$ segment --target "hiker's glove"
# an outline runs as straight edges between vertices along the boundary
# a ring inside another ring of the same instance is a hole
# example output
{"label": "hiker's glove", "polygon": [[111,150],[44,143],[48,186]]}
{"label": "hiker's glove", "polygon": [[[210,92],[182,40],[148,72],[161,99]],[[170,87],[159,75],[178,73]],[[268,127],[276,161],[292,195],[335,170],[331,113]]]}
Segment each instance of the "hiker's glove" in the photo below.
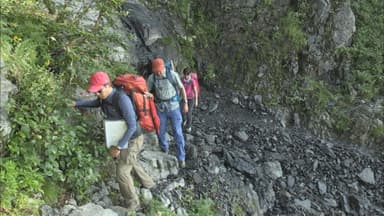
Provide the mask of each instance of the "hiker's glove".
{"label": "hiker's glove", "polygon": [[109,150],[110,155],[114,158],[118,157],[120,153],[120,149],[116,146],[111,146]]}

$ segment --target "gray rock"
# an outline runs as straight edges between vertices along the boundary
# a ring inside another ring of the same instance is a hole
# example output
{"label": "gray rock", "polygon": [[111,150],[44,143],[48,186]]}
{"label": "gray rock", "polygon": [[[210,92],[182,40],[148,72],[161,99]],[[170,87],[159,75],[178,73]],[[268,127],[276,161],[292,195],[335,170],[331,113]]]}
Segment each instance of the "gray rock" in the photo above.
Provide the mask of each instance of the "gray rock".
{"label": "gray rock", "polygon": [[182,178],[176,181],[174,181],[167,186],[164,190],[164,191],[169,192],[174,190],[179,187],[185,187],[185,182],[184,178]]}
{"label": "gray rock", "polygon": [[47,205],[42,205],[39,210],[40,211],[40,215],[43,216],[55,216],[59,215],[59,214],[58,210],[51,207]]}
{"label": "gray rock", "polygon": [[339,205],[338,204],[336,200],[331,198],[324,198],[324,201],[325,205],[335,208]]}
{"label": "gray rock", "polygon": [[205,136],[205,140],[206,140],[208,144],[213,145],[215,144],[215,140],[217,136],[218,135],[210,134]]}
{"label": "gray rock", "polygon": [[176,157],[172,155],[163,153],[164,152],[158,151],[143,151],[140,156],[140,160],[139,161],[140,163],[151,177],[155,180],[164,179],[168,177],[170,175],[177,175],[178,173],[178,161]]}
{"label": "gray rock", "polygon": [[234,136],[240,140],[240,141],[245,142],[247,141],[249,137],[247,133],[244,131],[239,131],[235,132]]}
{"label": "gray rock", "polygon": [[289,188],[290,186],[290,188],[294,186],[295,182],[295,178],[293,176],[289,175],[287,178],[287,184]]}
{"label": "gray rock", "polygon": [[88,203],[88,204],[81,206],[71,212],[70,213],[68,216],[120,216],[116,212],[110,209],[105,209],[102,207],[98,205],[96,205],[92,203]]}
{"label": "gray rock", "polygon": [[141,188],[140,191],[140,193],[142,197],[144,202],[147,203],[151,201],[152,199],[153,201],[153,196],[150,190],[145,188]]}
{"label": "gray rock", "polygon": [[161,32],[166,32],[166,29],[163,29],[159,19],[141,3],[139,2],[127,2],[123,4],[123,9],[129,12],[127,16],[123,18],[123,22],[131,28],[134,29],[138,37],[144,41],[145,46],[150,46],[159,39],[160,39],[165,35]]}
{"label": "gray rock", "polygon": [[212,113],[214,112],[218,109],[219,103],[217,100],[216,102],[210,105],[209,107],[209,111],[207,112]]}
{"label": "gray rock", "polygon": [[318,185],[319,193],[323,195],[324,194],[327,192],[327,185],[323,182],[322,181],[318,181]]}
{"label": "gray rock", "polygon": [[377,183],[375,181],[374,173],[371,168],[365,168],[362,172],[358,174],[358,176],[360,179],[362,181],[369,184],[373,184]]}
{"label": "gray rock", "polygon": [[62,215],[66,216],[68,215],[75,210],[76,210],[77,206],[71,205],[66,205],[60,210],[61,214]]}
{"label": "gray rock", "polygon": [[353,34],[356,30],[355,21],[355,17],[350,5],[350,3],[344,3],[338,10],[335,16],[334,21],[335,28],[333,34],[333,40],[337,48],[338,47],[348,46],[350,45]]}
{"label": "gray rock", "polygon": [[[0,99],[0,137],[3,137],[8,138],[12,130],[11,125],[8,119],[8,111],[7,106],[10,94],[11,95],[17,93],[17,87],[4,77],[5,72],[1,68],[2,72],[0,75],[0,88],[1,92]],[[1,140],[0,147],[0,153],[3,148],[3,140],[5,141],[6,139],[0,139]]]}
{"label": "gray rock", "polygon": [[232,103],[237,105],[237,104],[241,103],[240,102],[238,97],[233,97],[232,99]]}
{"label": "gray rock", "polygon": [[276,161],[272,162],[268,162],[264,163],[264,172],[265,172],[267,176],[271,177],[273,179],[277,179],[283,176],[283,172],[280,163]]}
{"label": "gray rock", "polygon": [[302,208],[306,210],[310,210],[311,208],[311,201],[307,199],[303,200],[297,199],[294,200],[295,205]]}
{"label": "gray rock", "polygon": [[259,106],[262,106],[263,104],[262,96],[260,95],[255,95],[254,98],[255,103]]}

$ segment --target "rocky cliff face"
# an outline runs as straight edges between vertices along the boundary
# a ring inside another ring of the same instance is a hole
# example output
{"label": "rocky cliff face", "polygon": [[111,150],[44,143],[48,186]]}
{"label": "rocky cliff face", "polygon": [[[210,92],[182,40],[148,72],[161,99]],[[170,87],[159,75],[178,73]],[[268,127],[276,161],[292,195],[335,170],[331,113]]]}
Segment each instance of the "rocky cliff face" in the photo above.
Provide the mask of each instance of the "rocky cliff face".
{"label": "rocky cliff face", "polygon": [[[187,168],[180,171],[174,157],[159,152],[155,141],[147,141],[152,145],[141,155],[145,167],[153,173],[158,185],[153,194],[162,200],[163,204],[181,215],[185,215],[182,197],[192,190],[195,198],[204,197],[213,198],[220,209],[220,215],[234,215],[238,213],[249,215],[307,214],[312,215],[375,215],[384,214],[383,198],[383,155],[374,155],[331,139],[320,138],[309,133],[302,127],[305,123],[324,138],[329,135],[326,125],[332,121],[325,112],[320,120],[308,120],[288,109],[273,109],[266,106],[261,95],[249,94],[214,87],[215,91],[203,90],[200,109],[196,113],[192,133],[186,134],[187,144]],[[338,60],[334,49],[349,45],[355,29],[354,16],[348,1],[335,1],[317,0],[306,6],[310,18],[305,25],[306,45],[304,49],[296,49],[301,44],[292,39],[285,48],[283,43],[267,44],[270,38],[278,36],[277,32],[282,28],[279,17],[288,17],[289,11],[299,7],[298,1],[279,0],[274,2],[257,0],[229,1],[200,1],[200,6],[216,24],[217,30],[222,33],[204,48],[200,47],[195,59],[202,75],[207,72],[207,66],[214,63],[224,84],[237,74],[232,84],[247,84],[248,79],[255,83],[255,92],[273,84],[273,64],[281,64],[277,60],[284,60],[285,71],[292,80],[304,74],[312,74],[337,83],[349,75],[349,62]],[[168,40],[176,34],[183,36],[185,32],[180,23],[165,9],[150,10],[146,5],[133,0],[129,0],[122,8],[130,12],[128,16],[116,21],[120,29],[112,29],[122,35],[134,34],[133,40],[126,40],[129,50],[116,44],[110,46],[117,52],[110,59],[134,65],[139,68],[156,54],[175,61],[179,66],[184,60],[180,53],[180,46],[176,40]],[[111,180],[93,188],[93,204],[80,207],[72,199],[61,211],[47,206],[42,207],[43,215],[78,215],[91,208],[88,212],[98,212],[103,215],[103,210],[119,203],[112,203],[108,191],[117,191],[115,182]],[[362,102],[350,112],[355,122],[350,138],[365,143],[372,142],[366,137],[372,123],[382,125],[382,121],[374,116],[383,111],[383,100],[378,100],[372,103]],[[288,55],[274,60],[268,53],[281,45]],[[241,72],[251,68],[243,66],[249,63],[254,66],[251,78]],[[139,191],[145,197],[152,197],[152,193],[147,191]],[[291,121],[295,123],[294,128],[288,127]],[[291,80],[282,83],[289,86]],[[270,91],[270,97],[275,97]]]}
{"label": "rocky cliff face", "polygon": [[[284,109],[287,119],[287,125],[293,125],[299,122],[309,128],[318,136],[325,137],[336,136],[335,126],[337,119],[330,113],[324,109],[314,116],[311,109],[316,109],[321,98],[312,98],[308,95],[297,95],[294,88],[300,83],[310,86],[307,82],[306,76],[330,86],[337,86],[351,79],[351,59],[339,55],[336,51],[350,46],[356,29],[356,19],[349,0],[337,1],[316,0],[312,1],[294,1],[290,0],[268,1],[252,0],[248,1],[194,1],[194,8],[202,11],[212,26],[205,29],[206,38],[202,36],[196,40],[204,40],[204,42],[195,42],[194,60],[201,77],[212,76],[210,67],[215,69],[215,75],[218,85],[225,85],[262,95],[266,101],[276,101],[281,104],[285,104],[289,100],[303,100],[302,104],[288,104]],[[176,38],[187,36],[186,31],[172,12],[164,9],[152,9],[138,2],[131,0],[124,5],[124,10],[131,12],[121,20],[138,38],[132,50],[137,57],[133,63],[139,68],[147,63],[150,58],[157,55],[174,60],[180,71],[186,59],[182,56],[181,46]],[[341,126],[343,131],[339,136],[354,143],[370,146],[382,143],[384,137],[371,137],[372,131],[376,128],[382,127],[383,121],[380,113],[383,111],[383,99],[379,97],[373,101],[357,101],[359,109],[347,108],[338,111],[348,116],[349,125]],[[320,105],[331,109],[338,101]],[[352,90],[349,95],[354,98],[356,91]],[[207,83],[207,87],[213,88],[212,83]],[[357,128],[353,122],[360,122]],[[360,113],[361,108],[366,111]]]}

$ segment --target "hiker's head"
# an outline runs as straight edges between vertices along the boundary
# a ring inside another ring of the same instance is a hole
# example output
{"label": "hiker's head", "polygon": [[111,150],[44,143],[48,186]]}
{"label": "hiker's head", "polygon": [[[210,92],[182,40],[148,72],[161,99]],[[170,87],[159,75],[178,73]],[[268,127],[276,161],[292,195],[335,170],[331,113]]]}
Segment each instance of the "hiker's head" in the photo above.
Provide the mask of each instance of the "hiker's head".
{"label": "hiker's head", "polygon": [[104,99],[112,92],[112,87],[110,84],[110,80],[108,74],[104,73],[106,72],[96,72],[91,75],[89,81],[89,83],[88,92],[93,93],[95,93],[99,98]]}
{"label": "hiker's head", "polygon": [[156,58],[152,60],[152,72],[156,74],[156,75],[160,75],[165,71],[165,67],[164,60],[161,58]]}
{"label": "hiker's head", "polygon": [[185,76],[189,76],[192,71],[187,67],[183,69],[183,75]]}
{"label": "hiker's head", "polygon": [[187,67],[183,69],[183,74],[184,78],[188,80],[188,79],[192,78],[190,76],[190,74],[193,72]]}

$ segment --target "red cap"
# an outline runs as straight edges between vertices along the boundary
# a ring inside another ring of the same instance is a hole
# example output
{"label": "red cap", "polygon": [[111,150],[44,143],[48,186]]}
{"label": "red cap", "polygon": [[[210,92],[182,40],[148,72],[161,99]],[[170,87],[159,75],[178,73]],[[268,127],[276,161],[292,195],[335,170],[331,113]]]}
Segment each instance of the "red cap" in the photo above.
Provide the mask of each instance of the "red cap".
{"label": "red cap", "polygon": [[158,73],[163,71],[165,67],[164,60],[161,58],[156,58],[152,60],[152,70],[154,73]]}
{"label": "red cap", "polygon": [[104,72],[103,72],[99,71],[101,72],[96,72],[91,75],[89,81],[88,93],[89,92],[93,93],[97,92],[102,89],[102,88],[105,84],[109,84],[110,82],[109,76]]}

